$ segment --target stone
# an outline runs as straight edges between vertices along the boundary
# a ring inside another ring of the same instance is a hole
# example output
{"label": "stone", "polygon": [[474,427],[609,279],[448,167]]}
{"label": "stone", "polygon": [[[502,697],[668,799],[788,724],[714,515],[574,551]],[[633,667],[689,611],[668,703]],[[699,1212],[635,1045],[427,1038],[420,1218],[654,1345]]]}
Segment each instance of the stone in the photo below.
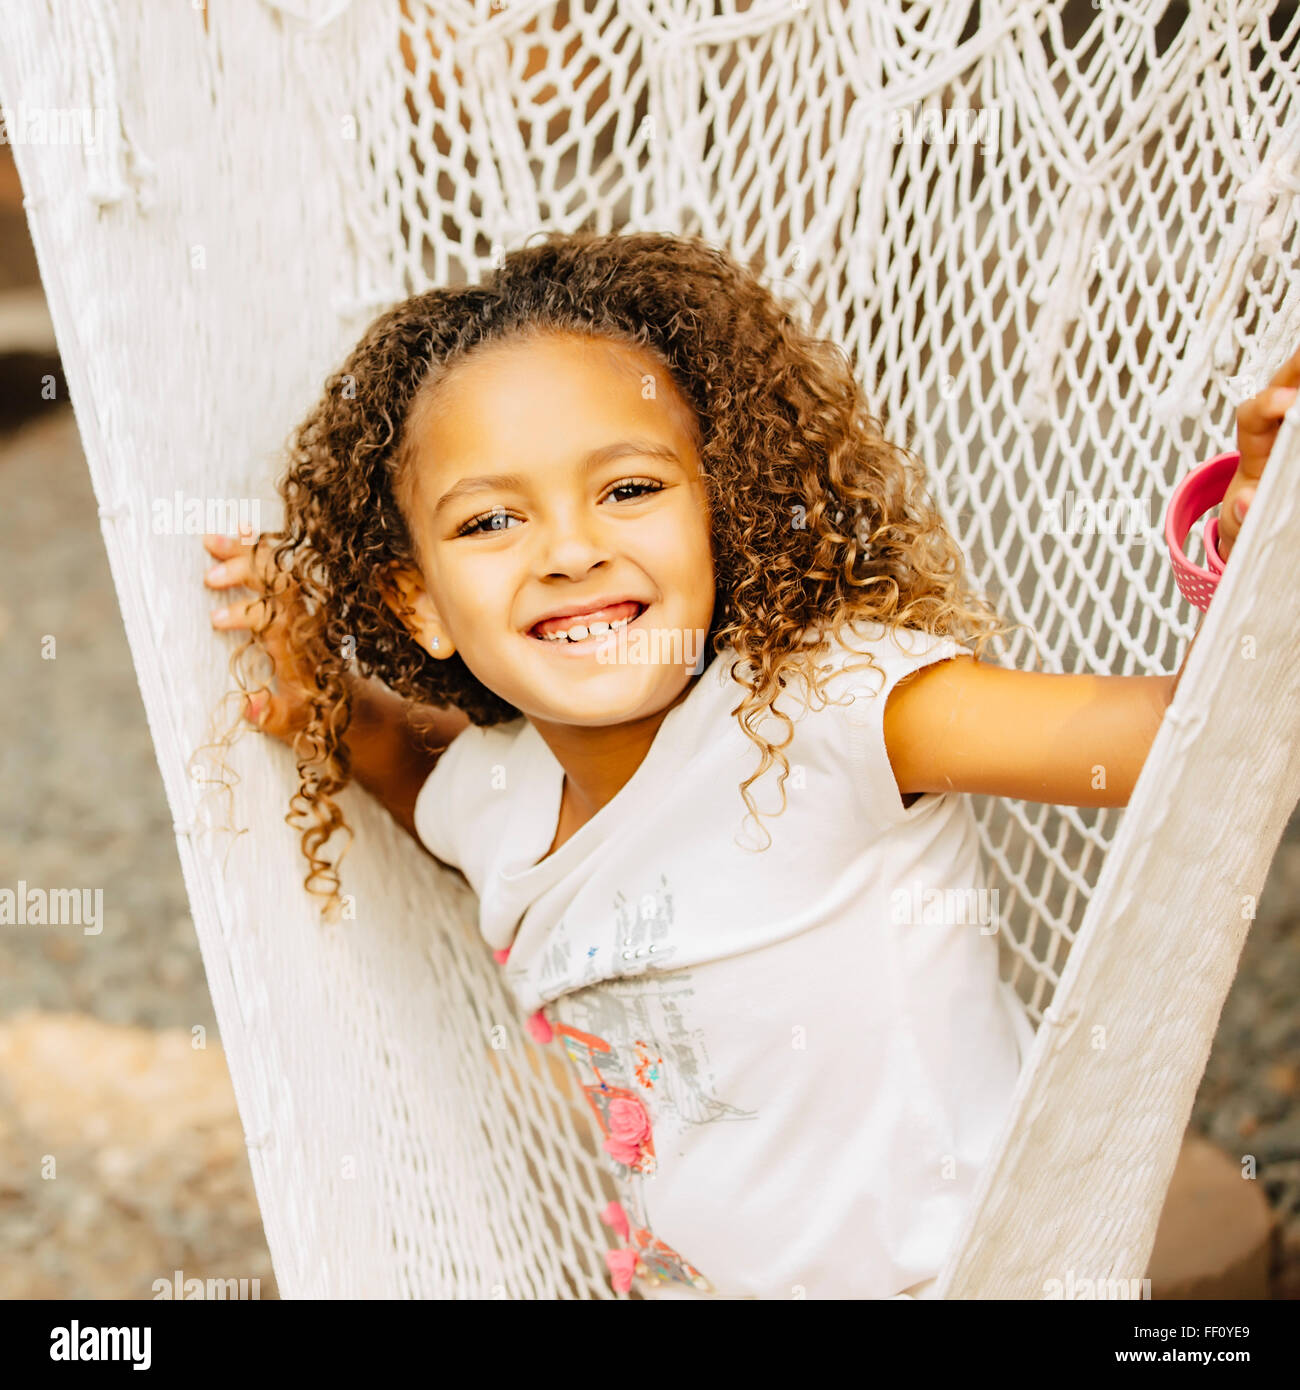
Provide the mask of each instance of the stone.
{"label": "stone", "polygon": [[1152,1300],[1195,1299],[1267,1300],[1270,1296],[1270,1270],[1276,1220],[1258,1179],[1243,1178],[1241,1166],[1210,1142],[1190,1133],[1185,1138],[1165,1200],[1148,1269]]}
{"label": "stone", "polygon": [[1300,1093],[1300,1067],[1295,1064],[1278,1062],[1270,1066],[1265,1077],[1265,1083],[1269,1088],[1286,1096],[1294,1096]]}

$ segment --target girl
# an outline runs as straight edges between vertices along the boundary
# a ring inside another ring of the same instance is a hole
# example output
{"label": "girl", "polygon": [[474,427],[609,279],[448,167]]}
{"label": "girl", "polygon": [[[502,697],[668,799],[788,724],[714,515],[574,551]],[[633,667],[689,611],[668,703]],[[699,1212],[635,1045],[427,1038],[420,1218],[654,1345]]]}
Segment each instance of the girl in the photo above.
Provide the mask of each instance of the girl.
{"label": "girl", "polygon": [[[480,927],[535,1038],[568,1054],[599,1124],[621,1198],[602,1213],[620,1243],[608,1256],[614,1287],[652,1297],[927,1297],[995,1141],[1033,1031],[1014,993],[998,979],[996,906],[984,890],[971,792],[1080,805],[1125,805],[1178,678],[1065,676],[1004,670],[978,659],[1002,627],[989,603],[966,590],[960,553],[926,494],[913,456],[886,441],[842,352],[807,335],[756,277],[701,241],[654,235],[556,235],[512,254],[482,285],[418,294],[376,320],[295,436],[283,493],[286,530],[251,547],[209,537],[212,588],[249,584],[259,595],[213,615],[217,627],[246,628],[274,660],[276,681],[248,702],[245,715],[295,748],[308,888],[340,889],[322,846],[344,822],[332,797],[353,777],[480,897]],[[1300,353],[1239,417],[1243,461],[1229,499],[1246,498],[1300,377]],[[1227,550],[1241,523],[1226,503],[1221,523]]]}

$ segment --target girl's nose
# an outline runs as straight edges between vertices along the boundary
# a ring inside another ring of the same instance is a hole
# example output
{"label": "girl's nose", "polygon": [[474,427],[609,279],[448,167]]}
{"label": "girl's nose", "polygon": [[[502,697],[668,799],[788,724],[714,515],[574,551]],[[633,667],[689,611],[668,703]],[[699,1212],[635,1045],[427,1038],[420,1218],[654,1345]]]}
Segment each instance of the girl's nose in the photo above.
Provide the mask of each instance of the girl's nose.
{"label": "girl's nose", "polygon": [[596,519],[585,515],[566,514],[555,518],[537,531],[539,567],[550,577],[560,575],[580,580],[602,561],[612,558],[610,547],[601,537],[601,529]]}

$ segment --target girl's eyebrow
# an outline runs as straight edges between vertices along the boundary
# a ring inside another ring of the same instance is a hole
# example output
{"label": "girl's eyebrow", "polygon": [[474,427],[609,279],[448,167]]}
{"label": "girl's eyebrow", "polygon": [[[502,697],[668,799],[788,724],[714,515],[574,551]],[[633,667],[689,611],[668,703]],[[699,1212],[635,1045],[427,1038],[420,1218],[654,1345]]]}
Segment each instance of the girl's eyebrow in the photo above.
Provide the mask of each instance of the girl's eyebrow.
{"label": "girl's eyebrow", "polygon": [[[582,469],[587,472],[614,459],[629,455],[653,457],[681,465],[681,459],[675,451],[665,444],[657,441],[632,439],[608,444],[590,452],[582,462]],[[524,490],[527,481],[519,475],[511,473],[497,473],[461,479],[445,492],[434,507],[433,515],[435,519],[450,503],[466,495],[496,489]]]}

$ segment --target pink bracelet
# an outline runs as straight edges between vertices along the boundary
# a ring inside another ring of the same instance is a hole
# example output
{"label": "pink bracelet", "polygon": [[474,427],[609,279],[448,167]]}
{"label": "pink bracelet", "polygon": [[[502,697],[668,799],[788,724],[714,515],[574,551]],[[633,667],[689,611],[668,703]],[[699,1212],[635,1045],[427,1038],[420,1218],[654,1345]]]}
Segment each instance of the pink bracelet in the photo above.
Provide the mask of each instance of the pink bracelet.
{"label": "pink bracelet", "polygon": [[1218,550],[1219,526],[1217,517],[1208,518],[1203,531],[1208,569],[1194,563],[1186,555],[1183,546],[1195,521],[1223,500],[1240,461],[1240,453],[1234,451],[1224,453],[1195,468],[1180,481],[1171,496],[1165,519],[1165,536],[1179,589],[1188,602],[1206,611],[1226,565]]}

